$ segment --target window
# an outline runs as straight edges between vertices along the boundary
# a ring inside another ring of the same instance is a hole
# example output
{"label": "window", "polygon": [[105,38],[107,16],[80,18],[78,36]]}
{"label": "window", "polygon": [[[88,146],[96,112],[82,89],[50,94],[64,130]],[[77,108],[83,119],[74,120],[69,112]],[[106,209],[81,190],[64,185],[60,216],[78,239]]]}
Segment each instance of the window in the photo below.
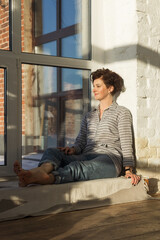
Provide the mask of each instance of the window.
{"label": "window", "polygon": [[41,54],[46,54],[56,56],[85,59],[90,59],[90,50],[91,46],[90,39],[90,0],[41,0],[29,1],[25,0],[23,5],[24,9],[24,13],[22,25],[24,25],[22,33],[22,38],[24,38],[24,48],[22,48],[22,51],[27,52],[33,52]]}
{"label": "window", "polygon": [[[22,66],[22,154],[25,155],[34,152],[44,151],[48,147],[54,147],[74,144],[73,143],[80,127],[80,121],[84,111],[84,98],[89,97],[89,91],[83,91],[83,87],[88,88],[89,84],[88,80],[90,71],[88,70],[69,67],[51,66],[24,64]],[[70,1],[56,0],[25,0],[20,2],[23,10],[21,19],[22,51],[26,52],[70,58],[81,58],[79,59],[89,58],[90,52],[90,42],[88,42],[87,54],[82,51],[82,38],[88,38],[89,32],[88,30],[87,36],[83,36],[84,26],[82,19],[87,17],[88,22],[85,22],[85,28],[89,29],[89,0],[68,0]]]}
{"label": "window", "polygon": [[22,69],[22,84],[23,88],[22,95],[22,151],[23,155],[29,154],[35,152],[40,152],[49,147],[54,147],[68,145],[72,145],[78,133],[83,112],[84,101],[83,92],[83,85],[88,85],[84,82],[89,78],[89,70],[84,70],[67,68],[43,66],[23,64]]}
{"label": "window", "polygon": [[[24,155],[31,155],[31,153],[43,152],[47,148],[68,145],[72,145],[79,131],[81,119],[84,113],[90,109],[90,84],[89,77],[93,64],[90,58],[91,41],[90,40],[90,0],[69,0],[66,6],[66,1],[60,0],[2,0],[0,3],[0,32],[6,35],[0,35],[0,123],[1,127],[0,132],[0,172],[1,176],[13,175],[13,162],[17,160],[21,161]],[[5,19],[3,14],[1,13],[5,13]]]}

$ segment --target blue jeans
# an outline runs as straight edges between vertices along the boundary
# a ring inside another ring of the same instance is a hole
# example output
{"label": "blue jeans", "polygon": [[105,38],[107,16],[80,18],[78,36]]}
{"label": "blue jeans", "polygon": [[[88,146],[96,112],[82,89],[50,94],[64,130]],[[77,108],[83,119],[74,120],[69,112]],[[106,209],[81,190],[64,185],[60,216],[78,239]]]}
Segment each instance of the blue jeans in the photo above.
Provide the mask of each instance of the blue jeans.
{"label": "blue jeans", "polygon": [[54,148],[48,148],[44,153],[40,162],[39,165],[40,166],[44,163],[50,163],[54,166],[54,170],[53,173],[56,178],[56,182],[54,183],[64,183],[77,181],[81,181],[97,179],[108,178],[112,178],[117,177],[117,174],[115,166],[113,162],[109,157],[107,154],[90,153],[86,154],[74,155],[67,155],[63,152],[58,149]]}

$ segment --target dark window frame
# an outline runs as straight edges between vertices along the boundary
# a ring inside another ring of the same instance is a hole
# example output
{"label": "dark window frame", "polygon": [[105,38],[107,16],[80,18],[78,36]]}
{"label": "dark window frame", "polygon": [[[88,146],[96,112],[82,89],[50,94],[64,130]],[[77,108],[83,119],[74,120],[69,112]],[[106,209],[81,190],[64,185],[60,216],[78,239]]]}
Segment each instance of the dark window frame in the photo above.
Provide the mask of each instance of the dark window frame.
{"label": "dark window frame", "polygon": [[[34,42],[35,46],[40,46],[40,45],[54,41],[58,42],[57,43],[57,57],[61,57],[61,39],[67,37],[74,35],[78,33],[77,29],[80,29],[81,24],[76,24],[69,26],[65,28],[61,28],[61,0],[56,0],[56,6],[57,6],[56,10],[57,22],[56,27],[56,31],[55,31],[35,37]],[[33,13],[35,9],[35,6],[33,3]]]}

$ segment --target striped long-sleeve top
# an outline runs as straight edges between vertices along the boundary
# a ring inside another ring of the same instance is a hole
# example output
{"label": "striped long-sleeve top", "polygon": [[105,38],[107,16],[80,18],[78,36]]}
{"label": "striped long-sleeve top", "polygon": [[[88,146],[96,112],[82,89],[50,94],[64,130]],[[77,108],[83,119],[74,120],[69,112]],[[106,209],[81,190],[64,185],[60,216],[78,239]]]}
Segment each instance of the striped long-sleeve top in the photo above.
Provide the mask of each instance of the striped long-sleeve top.
{"label": "striped long-sleeve top", "polygon": [[77,154],[98,153],[103,154],[107,154],[111,158],[115,165],[119,176],[120,172],[121,174],[122,167],[129,166],[134,167],[135,161],[133,151],[133,144],[132,123],[132,119],[130,111],[126,107],[120,106],[114,101],[111,106],[104,111],[100,121],[99,114],[99,106],[86,114],[82,121],[80,131],[75,141],[74,146]]}

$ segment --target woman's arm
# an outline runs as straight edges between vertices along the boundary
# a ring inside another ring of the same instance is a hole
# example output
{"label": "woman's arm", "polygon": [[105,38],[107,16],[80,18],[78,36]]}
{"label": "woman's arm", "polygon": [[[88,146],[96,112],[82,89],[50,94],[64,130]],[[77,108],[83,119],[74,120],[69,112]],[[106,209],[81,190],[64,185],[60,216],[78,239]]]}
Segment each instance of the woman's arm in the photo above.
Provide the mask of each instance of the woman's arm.
{"label": "woman's arm", "polygon": [[125,109],[121,115],[119,119],[118,126],[120,138],[121,146],[123,157],[123,166],[125,169],[125,177],[127,178],[131,178],[133,186],[134,185],[135,185],[140,181],[140,177],[133,173],[133,169],[135,165],[135,159],[133,151],[133,138],[132,123],[132,119],[130,111],[127,109]]}

